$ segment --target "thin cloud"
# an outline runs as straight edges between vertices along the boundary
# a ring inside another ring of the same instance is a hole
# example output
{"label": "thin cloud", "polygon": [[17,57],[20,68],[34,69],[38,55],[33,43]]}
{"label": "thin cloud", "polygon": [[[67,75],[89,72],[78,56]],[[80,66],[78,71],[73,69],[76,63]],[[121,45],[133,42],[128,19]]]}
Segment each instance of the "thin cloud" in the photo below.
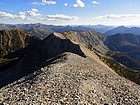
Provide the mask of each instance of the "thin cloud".
{"label": "thin cloud", "polygon": [[95,5],[97,5],[102,4],[94,0],[91,2]]}
{"label": "thin cloud", "polygon": [[134,18],[139,17],[140,19],[140,14],[124,14],[118,15],[114,14],[110,14],[110,15],[99,16],[92,18],[95,19],[121,19],[130,18]]}
{"label": "thin cloud", "polygon": [[32,11],[37,13],[38,11],[39,13],[38,9],[33,9],[35,8],[31,9]]}
{"label": "thin cloud", "polygon": [[118,14],[120,15],[114,14],[109,14],[111,15],[106,15],[94,17],[93,20],[95,24],[99,24],[110,25],[139,25],[140,23],[140,14]]}
{"label": "thin cloud", "polygon": [[33,2],[30,4],[35,5],[40,5],[40,3],[38,2]]}
{"label": "thin cloud", "polygon": [[45,20],[58,21],[64,21],[75,20],[79,20],[79,18],[75,16],[69,16],[61,14],[57,14],[53,15],[47,15],[47,19]]}
{"label": "thin cloud", "polygon": [[47,4],[52,5],[56,4],[56,1],[48,1],[44,0],[46,1],[43,3]]}
{"label": "thin cloud", "polygon": [[40,2],[33,2],[30,4],[35,5],[47,5],[45,4],[51,5],[55,5],[56,3],[56,1],[53,1],[49,0],[51,1],[43,0]]}
{"label": "thin cloud", "polygon": [[63,5],[67,7],[68,5],[68,3],[66,3]]}

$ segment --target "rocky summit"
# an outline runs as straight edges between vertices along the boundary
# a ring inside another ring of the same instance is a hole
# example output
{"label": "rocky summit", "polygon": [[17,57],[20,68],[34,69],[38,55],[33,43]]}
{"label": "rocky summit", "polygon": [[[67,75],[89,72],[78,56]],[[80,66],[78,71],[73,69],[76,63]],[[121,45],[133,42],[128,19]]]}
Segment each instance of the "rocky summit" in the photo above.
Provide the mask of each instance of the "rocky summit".
{"label": "rocky summit", "polygon": [[139,105],[140,103],[140,96],[139,98],[140,92],[140,86],[124,78],[119,76],[107,66],[99,60],[97,56],[93,55],[94,60],[89,57],[84,58],[78,55],[70,53],[64,53],[60,55],[59,55],[58,59],[54,60],[48,65],[31,74],[20,79],[0,89],[0,102],[5,105],[13,105],[17,104],[24,105],[30,104],[39,105]]}

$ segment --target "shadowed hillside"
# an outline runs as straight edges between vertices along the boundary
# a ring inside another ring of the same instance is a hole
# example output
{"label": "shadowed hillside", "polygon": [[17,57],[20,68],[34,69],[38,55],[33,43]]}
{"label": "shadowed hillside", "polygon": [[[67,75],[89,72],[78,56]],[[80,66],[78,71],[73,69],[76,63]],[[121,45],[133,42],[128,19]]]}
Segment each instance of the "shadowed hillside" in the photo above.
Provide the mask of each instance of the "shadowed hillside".
{"label": "shadowed hillside", "polygon": [[45,62],[51,58],[52,58],[58,55],[63,53],[64,52],[71,52],[79,55],[85,57],[84,53],[81,50],[78,44],[76,44],[72,43],[69,39],[63,39],[53,34],[50,34],[46,39],[42,40],[30,47],[30,50],[24,55],[26,56],[22,58],[17,65],[7,70],[0,73],[0,87],[15,80],[32,72],[35,70],[39,69],[41,65]]}
{"label": "shadowed hillside", "polygon": [[1,37],[0,44],[0,57],[7,55],[10,53],[12,53],[16,51],[20,50],[24,48],[30,44],[32,44],[36,42],[36,40],[37,40],[39,39],[31,34],[27,33],[26,33],[17,29],[13,29],[11,30],[4,30],[0,31],[0,39]]}
{"label": "shadowed hillside", "polygon": [[38,37],[31,35],[33,34],[26,33],[17,29],[13,29],[11,30],[4,30],[0,31],[0,39],[1,37],[0,44],[0,71],[6,70],[7,69],[17,64],[22,57],[24,56],[26,51],[29,50],[28,47],[36,43],[40,40]]}

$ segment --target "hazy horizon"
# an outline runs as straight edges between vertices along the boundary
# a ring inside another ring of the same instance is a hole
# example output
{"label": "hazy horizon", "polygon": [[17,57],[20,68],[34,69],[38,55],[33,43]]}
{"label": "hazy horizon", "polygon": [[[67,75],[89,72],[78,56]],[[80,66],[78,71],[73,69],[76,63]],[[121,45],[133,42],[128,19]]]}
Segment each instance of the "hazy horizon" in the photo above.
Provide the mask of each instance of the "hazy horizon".
{"label": "hazy horizon", "polygon": [[20,25],[33,24],[38,24],[47,25],[60,26],[70,26],[74,27],[81,26],[88,26],[86,27],[90,26],[88,27],[93,26],[103,26],[114,27],[118,27],[122,26],[127,27],[140,27],[140,25],[111,25],[97,24],[90,24],[92,25],[88,24],[90,25],[87,24],[83,25],[85,24],[81,25],[80,24],[78,25],[71,25],[67,24],[63,25],[59,24],[61,25],[50,24],[40,23],[0,23],[0,24],[11,25]]}

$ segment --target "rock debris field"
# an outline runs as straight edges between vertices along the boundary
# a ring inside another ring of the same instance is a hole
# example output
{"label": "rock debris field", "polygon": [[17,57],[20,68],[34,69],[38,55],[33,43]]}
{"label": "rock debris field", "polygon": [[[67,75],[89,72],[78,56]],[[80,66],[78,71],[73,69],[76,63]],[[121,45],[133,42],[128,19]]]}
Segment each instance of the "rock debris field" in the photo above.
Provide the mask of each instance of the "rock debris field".
{"label": "rock debris field", "polygon": [[88,57],[84,58],[75,54],[69,53],[65,53],[64,56],[56,60],[51,64],[44,67],[39,70],[8,85],[0,89],[0,103],[4,105],[140,105],[140,86],[122,77],[121,77],[108,67],[103,64],[104,63],[99,62],[95,59],[88,58]]}

